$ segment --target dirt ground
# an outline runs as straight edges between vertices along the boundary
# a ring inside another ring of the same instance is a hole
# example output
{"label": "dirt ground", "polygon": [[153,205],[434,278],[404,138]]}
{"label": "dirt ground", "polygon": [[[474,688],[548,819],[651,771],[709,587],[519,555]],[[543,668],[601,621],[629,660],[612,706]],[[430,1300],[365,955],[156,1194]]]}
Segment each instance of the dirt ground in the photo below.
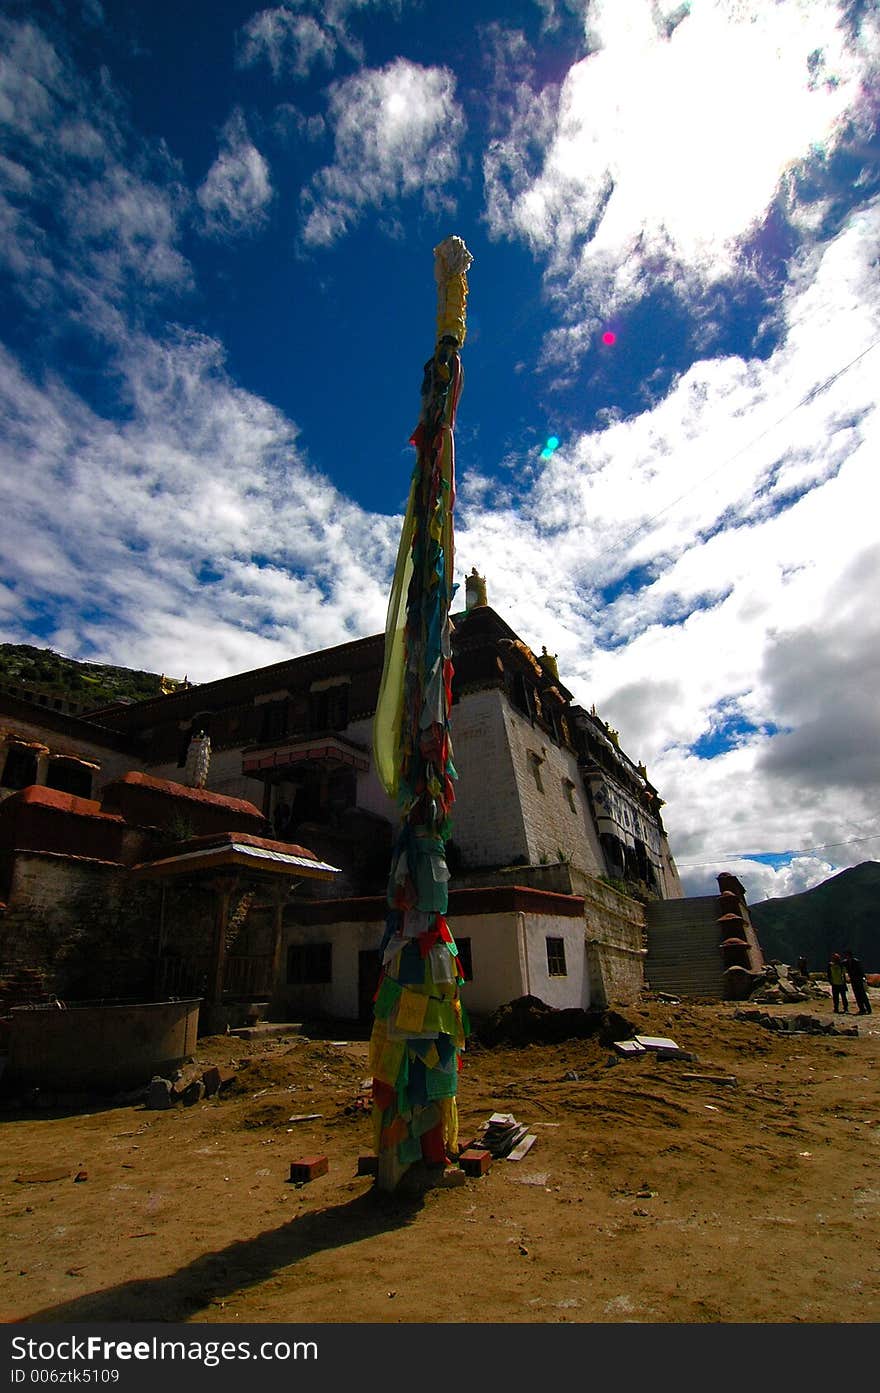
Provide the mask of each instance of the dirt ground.
{"label": "dirt ground", "polygon": [[[165,1111],[147,1111],[141,1103],[68,1111],[0,1111],[0,1194],[3,1216],[1,1316],[5,1322],[166,1321],[171,1322],[699,1322],[874,1322],[880,1313],[880,994],[874,991],[874,1015],[839,1017],[840,1024],[858,1024],[858,1036],[777,1033],[754,1021],[736,1020],[734,1004],[671,1004],[647,999],[624,1013],[640,1033],[670,1037],[697,1059],[619,1058],[593,1039],[524,1047],[468,1048],[459,1090],[463,1140],[495,1111],[512,1112],[538,1139],[523,1161],[494,1160],[486,1176],[387,1196],[357,1172],[357,1158],[371,1151],[369,1117],[354,1105],[366,1073],[366,1040],[212,1037],[200,1041],[196,1063],[236,1075],[221,1096]],[[329,1157],[329,1172],[300,1187],[289,1182],[290,1162],[315,1153]],[[807,1013],[830,1022],[831,1001],[759,1008],[774,1016]],[[734,1084],[688,1076],[732,1077]]]}

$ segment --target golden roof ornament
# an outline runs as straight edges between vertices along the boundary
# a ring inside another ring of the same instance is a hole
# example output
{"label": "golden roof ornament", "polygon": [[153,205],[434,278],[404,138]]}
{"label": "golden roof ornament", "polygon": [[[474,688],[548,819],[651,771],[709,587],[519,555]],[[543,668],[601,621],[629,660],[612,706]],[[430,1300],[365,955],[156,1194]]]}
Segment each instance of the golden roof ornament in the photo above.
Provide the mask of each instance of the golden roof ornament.
{"label": "golden roof ornament", "polygon": [[469,611],[475,607],[487,607],[487,593],[485,577],[479,575],[475,566],[466,578],[466,610]]}
{"label": "golden roof ornament", "polygon": [[549,654],[546,646],[543,646],[539,661],[542,667],[549,675],[558,680],[559,676],[557,659],[558,655],[553,655]]}

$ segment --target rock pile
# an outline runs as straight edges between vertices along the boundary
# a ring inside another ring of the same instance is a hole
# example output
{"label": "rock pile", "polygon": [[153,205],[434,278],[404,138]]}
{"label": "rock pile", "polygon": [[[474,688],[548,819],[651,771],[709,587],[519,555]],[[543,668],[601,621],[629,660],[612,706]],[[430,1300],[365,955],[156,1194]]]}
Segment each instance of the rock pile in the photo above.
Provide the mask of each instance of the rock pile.
{"label": "rock pile", "polygon": [[800,1034],[858,1036],[858,1025],[844,1026],[835,1021],[828,1021],[803,1013],[786,1016],[776,1016],[754,1009],[739,1009],[733,1013],[735,1019],[755,1022],[768,1029],[779,1033]]}
{"label": "rock pile", "polygon": [[751,1000],[765,1004],[779,1004],[785,1002],[800,1002],[821,997],[826,994],[821,985],[813,982],[810,977],[783,963],[773,962],[765,966],[763,980],[757,984],[751,995]]}

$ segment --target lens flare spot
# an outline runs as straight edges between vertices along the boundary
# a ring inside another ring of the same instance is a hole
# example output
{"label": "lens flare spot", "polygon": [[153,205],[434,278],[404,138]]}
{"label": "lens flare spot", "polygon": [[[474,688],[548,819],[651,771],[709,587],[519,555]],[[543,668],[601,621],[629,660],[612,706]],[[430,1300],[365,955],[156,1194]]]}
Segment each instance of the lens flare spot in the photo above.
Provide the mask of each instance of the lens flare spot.
{"label": "lens flare spot", "polygon": [[616,342],[617,336],[612,330],[606,330],[602,335],[602,342],[607,346],[613,346]]}

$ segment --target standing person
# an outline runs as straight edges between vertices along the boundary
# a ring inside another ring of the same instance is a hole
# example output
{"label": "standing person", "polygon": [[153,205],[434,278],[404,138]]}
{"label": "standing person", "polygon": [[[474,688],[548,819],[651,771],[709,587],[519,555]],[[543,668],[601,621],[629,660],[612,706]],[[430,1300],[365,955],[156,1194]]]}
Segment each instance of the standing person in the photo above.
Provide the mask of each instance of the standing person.
{"label": "standing person", "polygon": [[873,1013],[867,993],[864,970],[861,961],[854,956],[852,950],[848,949],[844,955],[844,965],[853,991],[853,995],[860,1015]]}
{"label": "standing person", "polygon": [[797,968],[800,974],[805,977],[808,975],[808,964],[806,955],[802,954],[798,957]]}
{"label": "standing person", "polygon": [[848,1013],[848,1004],[846,984],[846,973],[840,953],[836,952],[832,954],[828,965],[827,976],[832,988],[833,1007],[834,1013],[838,1013],[842,1008],[842,1013]]}

